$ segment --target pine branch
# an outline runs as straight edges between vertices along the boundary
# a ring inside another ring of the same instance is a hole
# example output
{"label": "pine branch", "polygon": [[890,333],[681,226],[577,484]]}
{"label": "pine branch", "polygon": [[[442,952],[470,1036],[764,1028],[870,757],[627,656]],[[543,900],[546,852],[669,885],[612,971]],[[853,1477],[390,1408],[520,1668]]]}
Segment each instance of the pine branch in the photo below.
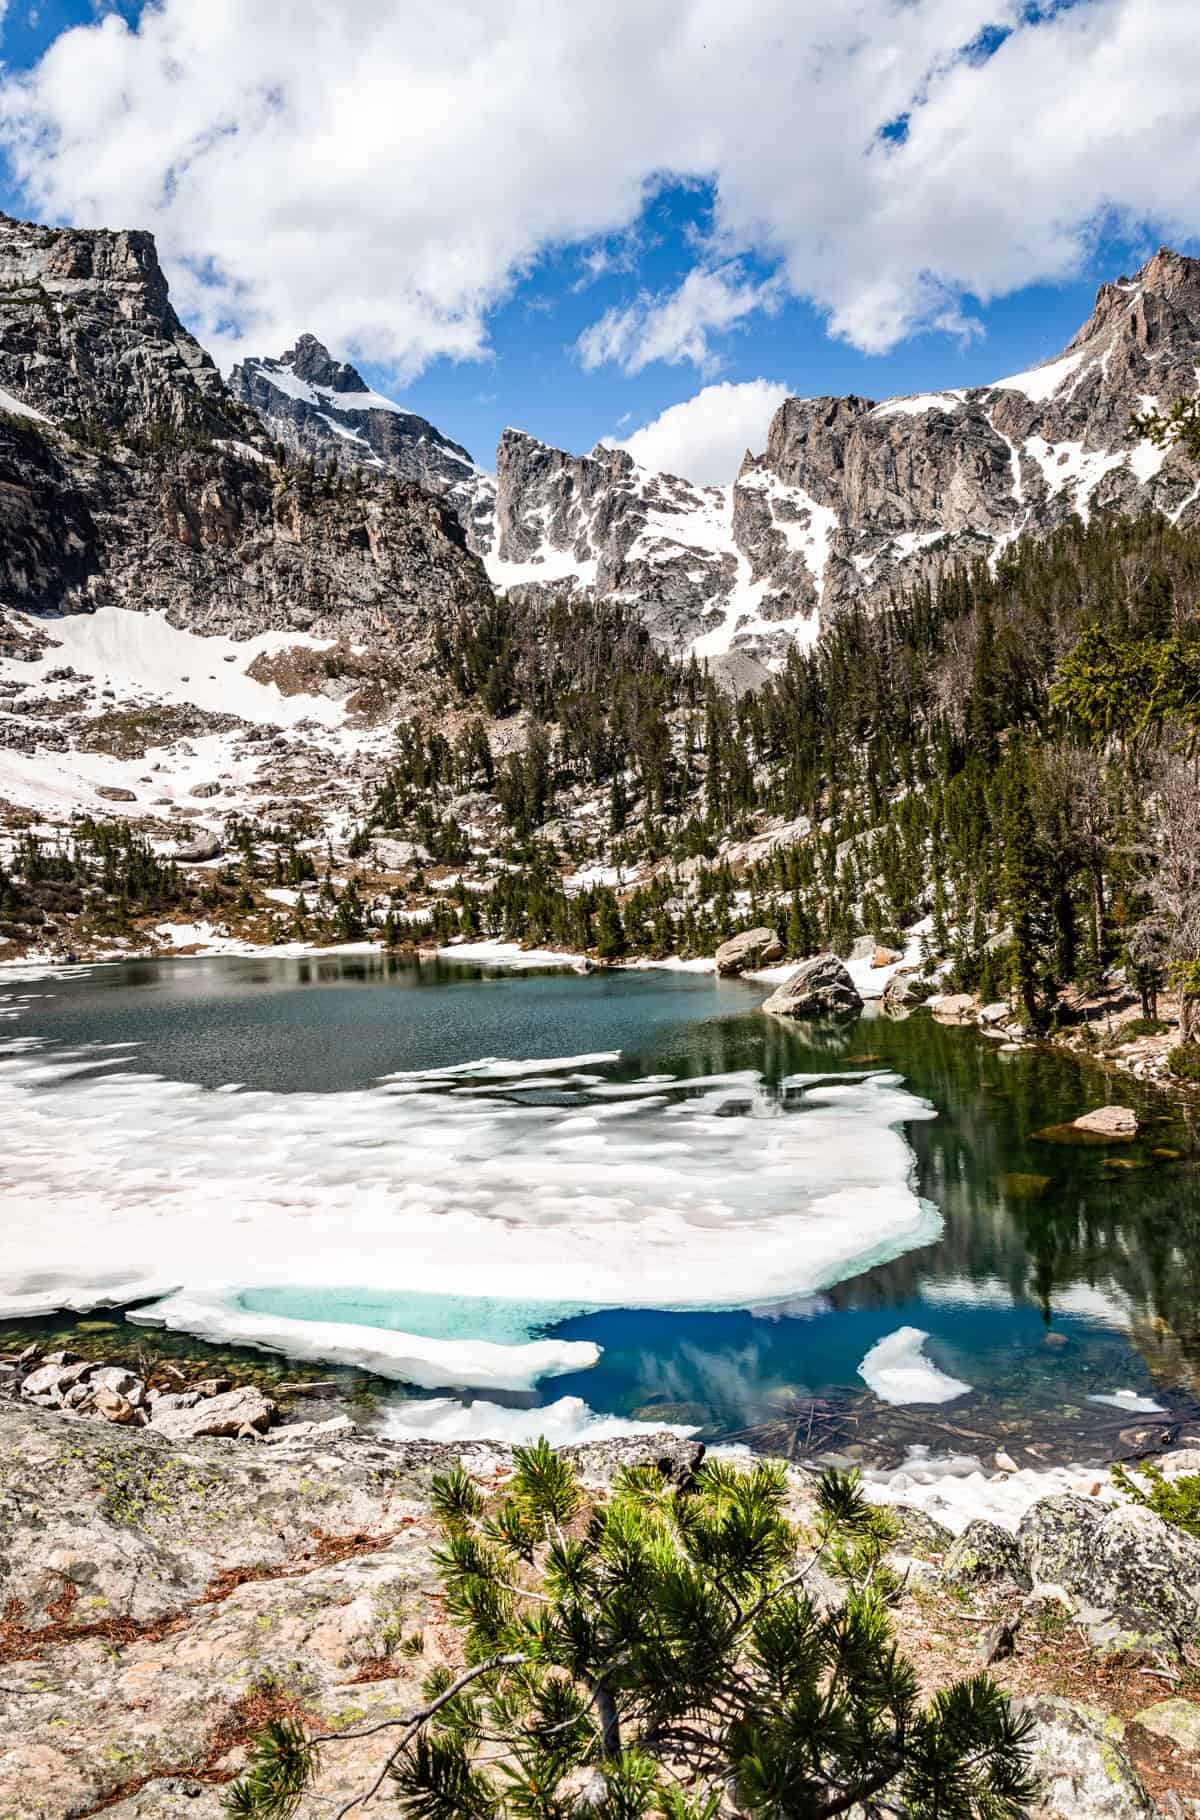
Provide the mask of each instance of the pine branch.
{"label": "pine branch", "polygon": [[401,1725],[405,1726],[404,1733],[385,1762],[370,1789],[353,1797],[338,1810],[334,1820],[342,1820],[355,1807],[370,1801],[381,1787],[402,1751],[421,1727],[471,1683],[499,1668],[523,1665],[529,1660],[528,1655],[513,1653],[494,1656],[463,1673],[434,1700],[411,1716],[384,1721],[356,1732],[346,1732],[324,1735],[310,1740],[313,1745],[366,1736]]}

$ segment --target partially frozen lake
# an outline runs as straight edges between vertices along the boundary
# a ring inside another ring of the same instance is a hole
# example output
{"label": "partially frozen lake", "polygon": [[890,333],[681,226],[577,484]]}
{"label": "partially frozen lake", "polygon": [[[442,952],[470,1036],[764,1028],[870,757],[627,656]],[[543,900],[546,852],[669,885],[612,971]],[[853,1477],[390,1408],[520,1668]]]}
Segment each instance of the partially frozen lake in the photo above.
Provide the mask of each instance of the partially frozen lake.
{"label": "partially frozen lake", "polygon": [[1112,1168],[1106,1152],[1041,1143],[1032,1134],[1097,1103],[1098,1081],[1054,1055],[1002,1056],[971,1033],[910,1021],[791,1027],[758,1012],[763,989],[686,972],[492,972],[476,967],[336,955],[148,962],[0,977],[0,1323],[63,1323],[63,1311],[107,1309],[220,1346],[255,1345],[306,1363],[357,1365],[388,1381],[384,1421],[397,1432],[569,1437],[647,1421],[800,1446],[835,1424],[837,1447],[901,1450],[913,1442],[1028,1437],[1063,1454],[1159,1407],[1188,1408],[1197,1261],[1178,1235],[1200,1212],[1200,1179],[1185,1122],[1162,1101],[1145,1104],[1146,1136]]}

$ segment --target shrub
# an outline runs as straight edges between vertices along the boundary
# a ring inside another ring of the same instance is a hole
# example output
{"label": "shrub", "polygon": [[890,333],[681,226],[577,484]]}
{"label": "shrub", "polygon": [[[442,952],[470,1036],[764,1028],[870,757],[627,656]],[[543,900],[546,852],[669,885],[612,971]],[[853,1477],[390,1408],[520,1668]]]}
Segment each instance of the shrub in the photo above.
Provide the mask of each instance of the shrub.
{"label": "shrub", "polygon": [[[855,1476],[829,1471],[820,1482],[817,1533],[803,1536],[784,1517],[785,1469],[763,1462],[748,1471],[709,1461],[686,1492],[670,1486],[653,1467],[626,1470],[606,1501],[587,1508],[573,1468],[543,1442],[516,1452],[516,1472],[502,1501],[488,1505],[462,1469],[435,1480],[434,1501],[444,1538],[439,1557],[449,1615],[462,1627],[466,1668],[459,1676],[441,1667],[428,1678],[422,1711],[389,1723],[400,1733],[371,1791],[390,1778],[406,1811],[431,1820],[563,1820],[588,1814],[603,1820],[712,1820],[720,1812],[814,1820],[861,1810],[940,1820],[1015,1820],[1033,1797],[1023,1745],[1029,1728],[986,1675],[958,1683],[919,1706],[914,1673],[896,1648],[887,1609],[898,1588],[883,1559],[895,1525],[863,1499]],[[291,1820],[311,1781],[322,1739],[279,1724],[265,1732],[226,1805],[241,1820]],[[827,1597],[831,1578],[844,1586],[845,1599]]]}
{"label": "shrub", "polygon": [[1186,1044],[1178,1045],[1170,1051],[1167,1058],[1168,1068],[1177,1078],[1200,1086],[1200,1042],[1191,1042]]}
{"label": "shrub", "polygon": [[1144,1486],[1135,1481],[1123,1466],[1116,1464],[1111,1469],[1112,1480],[1139,1506],[1152,1510],[1166,1522],[1200,1538],[1200,1474],[1186,1474],[1169,1481],[1164,1476],[1160,1468],[1153,1464],[1142,1465],[1137,1469],[1148,1485]]}
{"label": "shrub", "polygon": [[1147,1017],[1138,1017],[1119,1026],[1118,1036],[1123,1043],[1137,1038],[1162,1034],[1168,1029],[1167,1023],[1160,1019]]}

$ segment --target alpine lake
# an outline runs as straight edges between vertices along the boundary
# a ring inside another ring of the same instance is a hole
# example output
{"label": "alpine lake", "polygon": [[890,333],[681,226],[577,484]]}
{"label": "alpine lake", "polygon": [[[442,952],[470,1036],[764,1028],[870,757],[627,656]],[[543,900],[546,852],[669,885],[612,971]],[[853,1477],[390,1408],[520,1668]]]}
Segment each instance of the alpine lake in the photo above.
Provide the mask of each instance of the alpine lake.
{"label": "alpine lake", "polygon": [[[766,987],[690,971],[515,969],[353,952],[302,956],[138,961],[0,976],[0,1070],[23,1069],[8,1085],[9,1139],[0,1143],[0,1204],[5,1224],[37,1219],[54,1184],[32,1190],[48,1115],[82,1183],[101,1182],[107,1150],[80,1109],[116,1065],[135,1069],[141,1093],[167,1107],[154,1144],[171,1146],[201,1094],[218,1144],[221,1119],[248,1101],[275,1133],[371,1095],[382,1133],[420,1097],[425,1113],[468,1091],[472,1106],[526,1122],[473,1126],[470,1144],[446,1118],[460,1196],[473,1204],[493,1168],[477,1134],[501,1146],[544,1121],[612,1114],[596,1140],[646,1174],[658,1143],[692,1143],[685,1114],[699,1110],[716,1146],[726,1129],[742,1146],[707,1153],[739,1181],[706,1183],[702,1204],[724,1208],[697,1236],[711,1250],[738,1221],[742,1188],[785,1223],[793,1197],[819,1242],[823,1218],[853,1234],[865,1155],[880,1139],[869,1119],[859,1132],[854,1094],[891,1079],[925,1112],[900,1119],[903,1163],[880,1151],[880,1206],[840,1262],[819,1259],[793,1295],[730,1283],[729,1305],[688,1287],[689,1245],[679,1243],[677,1306],[641,1306],[639,1253],[631,1247],[628,1306],[531,1282],[519,1312],[462,1258],[458,1291],[403,1293],[405,1221],[397,1212],[390,1262],[357,1241],[353,1196],[341,1212],[339,1281],[292,1280],[285,1249],[274,1281],[228,1282],[243,1321],[273,1318],[452,1337],[592,1342],[599,1359],[514,1390],[454,1381],[408,1383],[336,1357],[204,1340],[176,1325],[145,1324],[144,1309],[162,1293],[121,1301],[102,1285],[73,1287],[68,1307],[0,1318],[0,1353],[52,1341],[95,1357],[180,1359],[190,1370],[281,1385],[318,1379],[368,1425],[452,1402],[531,1412],[569,1397],[608,1419],[695,1427],[703,1438],[807,1457],[895,1464],[916,1448],[984,1456],[1002,1448],[1027,1465],[1107,1458],[1163,1444],[1200,1415],[1200,1116],[1186,1104],[1044,1047],[1006,1053],[973,1030],[941,1026],[923,1011],[898,1021],[869,1010],[854,1023],[792,1024],[760,1013]],[[917,1329],[934,1378],[959,1380],[959,1393],[934,1402],[883,1395],[859,1371],[872,1349],[902,1329]],[[1133,1143],[1085,1143],[1040,1135],[1107,1101],[1134,1107],[1142,1126]],[[838,1111],[840,1139],[780,1151],[759,1181],[764,1145],[802,1133],[822,1102]],[[578,1244],[597,1176],[555,1190],[578,1195],[580,1228],[559,1224],[546,1257]],[[924,1206],[924,1224],[897,1238],[886,1214],[896,1195]],[[284,1144],[272,1192],[290,1167]]]}

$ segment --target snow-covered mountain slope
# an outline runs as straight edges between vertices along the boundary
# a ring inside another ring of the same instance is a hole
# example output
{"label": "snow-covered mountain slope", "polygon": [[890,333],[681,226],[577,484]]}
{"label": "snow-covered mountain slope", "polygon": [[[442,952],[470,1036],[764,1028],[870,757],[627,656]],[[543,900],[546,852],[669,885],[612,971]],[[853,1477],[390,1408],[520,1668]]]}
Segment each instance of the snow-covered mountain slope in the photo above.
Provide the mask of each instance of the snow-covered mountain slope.
{"label": "snow-covered mountain slope", "polygon": [[854,604],[879,607],[905,587],[961,559],[994,559],[1023,531],[1047,531],[1077,512],[1159,510],[1177,520],[1200,515],[1200,487],[1184,458],[1139,441],[1129,428],[1132,414],[1194,392],[1200,370],[1200,263],[1163,248],[1135,276],[1102,286],[1092,315],[1060,357],[991,385],[880,401],[854,396],[787,399],[775,416],[762,454],[750,454],[726,488],[705,487],[639,467],[625,451],[603,445],[574,456],[513,428],[500,438],[494,480],[432,425],[369,389],[360,375],[307,335],[283,359],[248,361],[233,374],[233,390],[282,440],[345,466],[382,468],[416,481],[451,506],[495,588],[544,594],[576,591],[635,603],[664,647],[707,657],[731,653],[771,663],[816,637],[821,621]]}
{"label": "snow-covered mountain slope", "polygon": [[491,476],[476,464],[466,449],[443,435],[433,424],[370,388],[352,365],[334,360],[325,346],[309,333],[277,359],[252,358],[233,368],[228,384],[235,397],[254,410],[274,437],[288,448],[345,469],[361,467],[392,473],[443,498],[456,513],[475,552],[483,554],[491,547],[495,489]]}
{"label": "snow-covered mountain slope", "polygon": [[736,651],[777,662],[793,642],[811,643],[822,620],[856,603],[878,607],[904,587],[966,557],[993,560],[1018,536],[1107,508],[1130,514],[1153,508],[1178,521],[1200,517],[1200,484],[1182,454],[1162,452],[1130,431],[1132,414],[1195,392],[1200,364],[1200,263],[1163,249],[1137,275],[1101,287],[1094,312],[1061,357],[991,385],[880,401],[858,397],[789,398],[774,417],[763,454],[748,455],[731,487],[714,490],[641,469],[623,451],[602,447],[576,457],[509,430],[497,451],[496,540],[485,560],[494,586],[557,591],[574,588],[637,602],[657,638],[671,648],[707,656]]}

